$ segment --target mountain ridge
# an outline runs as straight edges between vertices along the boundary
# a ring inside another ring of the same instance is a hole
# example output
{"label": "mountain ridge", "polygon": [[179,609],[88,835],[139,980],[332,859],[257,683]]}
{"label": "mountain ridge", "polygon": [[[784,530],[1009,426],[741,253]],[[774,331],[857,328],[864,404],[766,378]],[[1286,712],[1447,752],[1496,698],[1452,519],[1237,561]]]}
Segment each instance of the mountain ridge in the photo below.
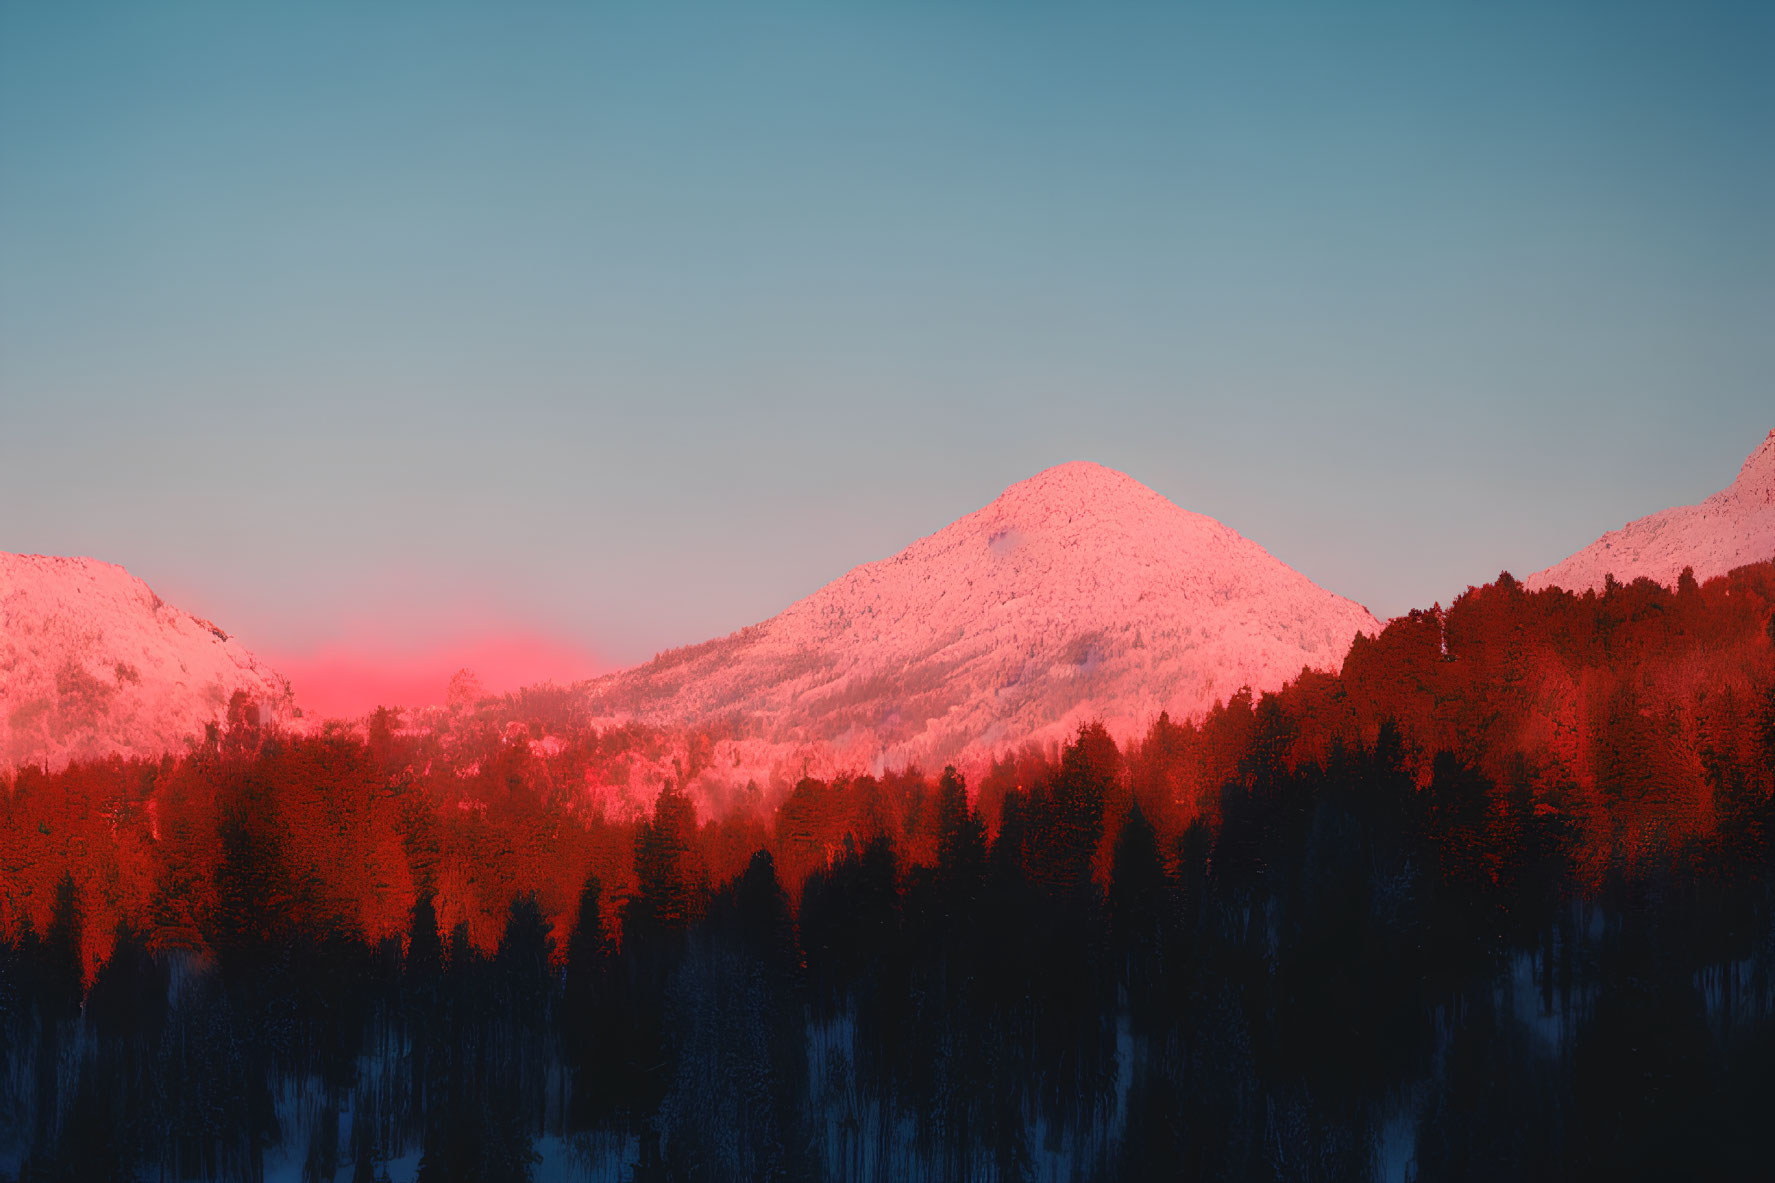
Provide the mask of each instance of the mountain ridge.
{"label": "mountain ridge", "polygon": [[1703,581],[1750,563],[1775,558],[1775,429],[1748,456],[1731,484],[1696,504],[1669,508],[1640,518],[1605,534],[1565,559],[1528,577],[1524,582],[1531,591],[1554,586],[1577,592],[1600,589],[1610,575],[1622,584],[1644,576],[1666,586],[1675,586],[1684,568],[1692,568],[1696,578]]}

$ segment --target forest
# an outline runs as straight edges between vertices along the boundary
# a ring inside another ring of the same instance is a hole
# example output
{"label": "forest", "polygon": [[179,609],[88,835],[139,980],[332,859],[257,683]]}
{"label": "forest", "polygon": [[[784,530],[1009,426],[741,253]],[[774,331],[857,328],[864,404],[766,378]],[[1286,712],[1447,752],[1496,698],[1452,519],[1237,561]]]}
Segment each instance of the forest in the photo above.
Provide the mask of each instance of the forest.
{"label": "forest", "polygon": [[[1775,1152],[1775,670],[1775,563],[1708,580],[1529,593],[1509,576],[1355,641],[1338,675],[1307,672],[1276,694],[1239,694],[1196,721],[1160,718],[1123,742],[1087,721],[1059,748],[1010,750],[979,769],[910,770],[748,786],[715,803],[692,788],[721,735],[591,725],[549,687],[460,707],[445,726],[418,727],[395,711],[301,736],[264,729],[245,699],[184,756],[17,771],[0,784],[0,1176],[29,1180],[1288,1180],[1754,1178]],[[605,792],[642,758],[675,769],[645,811],[617,809]]]}

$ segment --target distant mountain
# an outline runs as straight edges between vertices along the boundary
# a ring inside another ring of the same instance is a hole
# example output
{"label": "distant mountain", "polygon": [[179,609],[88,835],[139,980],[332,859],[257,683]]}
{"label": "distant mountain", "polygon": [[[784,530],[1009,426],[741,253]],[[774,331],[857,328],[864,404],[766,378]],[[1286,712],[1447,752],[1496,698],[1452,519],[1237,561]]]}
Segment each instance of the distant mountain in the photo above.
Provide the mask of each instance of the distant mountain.
{"label": "distant mountain", "polygon": [[1098,717],[1121,735],[1143,728],[1163,709],[1178,717],[1195,715],[1244,687],[1275,689],[1307,667],[1336,671],[1356,633],[1379,631],[1379,622],[1362,606],[1326,591],[1221,523],[1179,507],[1126,475],[1092,463],[1069,463],[1013,486],[994,502],[885,560],[860,566],[772,619],[720,639],[664,653],[644,665],[581,685],[594,718],[672,726],[735,722],[749,743],[828,753],[830,765],[875,768],[944,761],[1059,737]]}
{"label": "distant mountain", "polygon": [[244,690],[272,720],[288,718],[293,708],[288,683],[215,625],[164,603],[144,582],[117,566],[95,560],[0,553],[0,767],[46,763],[56,769],[72,760],[183,751],[187,738],[202,739],[208,723],[224,721],[230,697]]}
{"label": "distant mountain", "polygon": [[1771,431],[1745,462],[1733,484],[1696,505],[1670,508],[1644,517],[1607,534],[1565,560],[1526,579],[1525,584],[1531,591],[1553,586],[1579,591],[1602,587],[1608,574],[1624,584],[1642,576],[1673,587],[1685,567],[1692,567],[1696,578],[1703,581],[1744,565],[1775,558],[1775,431]]}

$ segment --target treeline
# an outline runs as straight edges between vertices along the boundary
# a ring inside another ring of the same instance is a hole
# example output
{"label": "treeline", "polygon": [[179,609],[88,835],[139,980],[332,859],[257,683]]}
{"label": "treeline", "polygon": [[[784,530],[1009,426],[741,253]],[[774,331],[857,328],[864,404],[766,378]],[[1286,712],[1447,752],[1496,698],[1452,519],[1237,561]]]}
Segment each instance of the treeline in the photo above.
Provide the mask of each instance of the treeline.
{"label": "treeline", "polygon": [[1765,564],[1707,584],[1528,594],[1508,578],[1355,644],[1341,677],[1306,676],[1280,694],[1226,703],[1196,725],[1161,720],[1126,749],[1090,725],[1059,751],[1002,758],[968,784],[953,772],[800,781],[775,806],[700,821],[693,797],[668,785],[647,818],[621,821],[585,807],[585,774],[647,734],[531,725],[494,713],[444,743],[380,715],[364,736],[261,734],[246,703],[190,758],[20,774],[0,816],[7,940],[0,950],[0,1167],[30,1178],[255,1178],[281,1162],[314,1179],[689,1178],[1607,1178],[1753,1174],[1773,1149],[1760,1116],[1775,1097],[1770,831],[1775,770],[1775,571]]}

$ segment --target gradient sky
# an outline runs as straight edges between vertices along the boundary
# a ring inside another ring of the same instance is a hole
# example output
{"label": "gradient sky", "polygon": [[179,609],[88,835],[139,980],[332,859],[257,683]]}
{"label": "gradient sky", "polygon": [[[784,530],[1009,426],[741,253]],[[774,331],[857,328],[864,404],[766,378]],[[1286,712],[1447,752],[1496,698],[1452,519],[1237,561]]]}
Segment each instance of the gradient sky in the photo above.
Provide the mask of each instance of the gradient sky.
{"label": "gradient sky", "polygon": [[0,550],[92,555],[120,563],[275,659],[519,636],[574,664],[622,664],[767,617],[857,563],[888,555],[1050,464],[1093,458],[1231,525],[1314,579],[1386,616],[1553,562],[1628,519],[1717,490],[1775,420],[1775,4],[1025,4],[24,4],[0,0]]}

